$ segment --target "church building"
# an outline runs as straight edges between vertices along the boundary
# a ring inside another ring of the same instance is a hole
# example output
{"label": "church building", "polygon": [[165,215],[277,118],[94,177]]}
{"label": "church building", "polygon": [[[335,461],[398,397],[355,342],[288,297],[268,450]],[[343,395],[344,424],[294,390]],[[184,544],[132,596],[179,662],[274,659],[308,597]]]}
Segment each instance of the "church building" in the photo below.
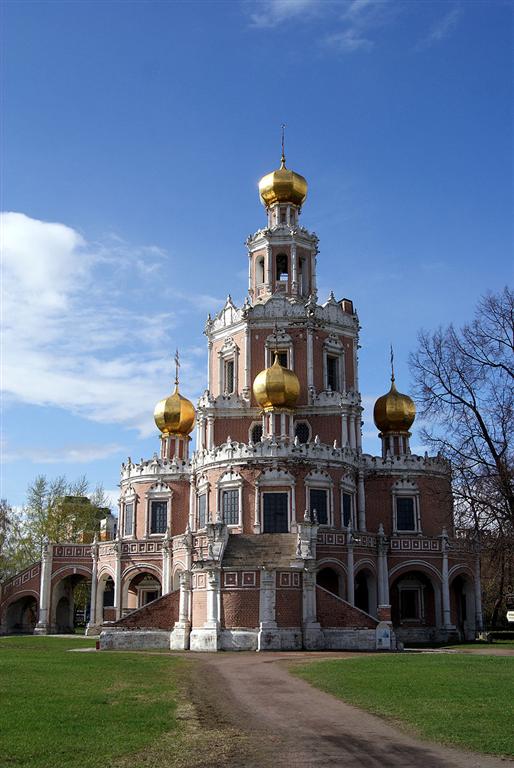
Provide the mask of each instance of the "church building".
{"label": "church building", "polygon": [[[299,222],[307,194],[307,181],[286,166],[284,154],[279,168],[260,179],[259,192],[266,216],[262,227],[246,240],[248,259],[248,293],[241,307],[229,297],[218,313],[207,318],[207,386],[196,408],[179,389],[178,362],[174,391],[158,403],[153,414],[160,434],[153,457],[122,464],[118,523],[115,536],[106,531],[91,544],[52,542],[47,545],[41,561],[1,586],[0,631],[29,630],[32,615],[36,633],[67,631],[73,624],[73,588],[80,580],[92,584],[88,634],[100,634],[100,648],[140,648],[167,647],[197,651],[291,649],[390,649],[405,643],[472,639],[482,623],[479,553],[473,540],[458,536],[454,526],[449,465],[441,458],[411,454],[410,439],[416,409],[410,396],[398,392],[393,372],[389,390],[375,402],[374,419],[383,448],[379,457],[363,453],[361,439],[362,413],[358,364],[359,322],[352,300],[331,295],[321,304],[317,293],[318,237]],[[193,429],[197,429],[195,451],[190,446]]]}

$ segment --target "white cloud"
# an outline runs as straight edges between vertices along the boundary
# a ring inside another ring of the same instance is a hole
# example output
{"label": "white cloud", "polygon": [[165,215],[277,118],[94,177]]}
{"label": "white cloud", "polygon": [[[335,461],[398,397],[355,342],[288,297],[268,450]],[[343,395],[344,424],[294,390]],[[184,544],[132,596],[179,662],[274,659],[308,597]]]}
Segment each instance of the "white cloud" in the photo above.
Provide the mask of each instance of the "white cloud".
{"label": "white cloud", "polygon": [[333,47],[342,52],[349,53],[360,50],[370,50],[374,45],[373,41],[361,35],[359,31],[353,28],[351,28],[329,35],[325,39],[326,45]]}
{"label": "white cloud", "polygon": [[252,26],[260,28],[271,28],[293,19],[308,17],[314,13],[323,9],[324,3],[320,3],[320,0],[264,0],[258,4],[258,11],[251,13],[250,18]]}
{"label": "white cloud", "polygon": [[108,444],[106,445],[84,445],[66,446],[60,449],[54,450],[50,450],[43,446],[39,447],[35,446],[26,449],[9,451],[8,449],[2,453],[2,461],[9,462],[20,460],[28,460],[36,463],[51,464],[74,463],[88,463],[94,461],[105,459],[117,454],[123,454],[126,450],[123,446],[116,444]]}
{"label": "white cloud", "polygon": [[454,7],[447,12],[447,13],[434,23],[426,37],[418,44],[418,48],[426,48],[443,40],[450,36],[460,20],[462,13],[462,9],[459,7]]}
{"label": "white cloud", "polygon": [[[2,253],[2,318],[3,322],[2,367],[4,402],[56,406],[93,420],[136,427],[144,437],[155,432],[152,416],[153,406],[165,394],[170,384],[172,370],[171,357],[176,345],[170,336],[177,323],[177,313],[170,309],[174,296],[164,283],[160,288],[158,301],[148,302],[148,296],[155,296],[155,272],[160,269],[166,254],[156,246],[132,247],[120,238],[110,236],[100,243],[91,243],[75,230],[63,224],[40,221],[19,213],[5,213],[1,215]],[[204,387],[203,372],[197,364],[189,361],[187,350],[182,350],[184,379],[188,380],[188,395],[198,395]]]}

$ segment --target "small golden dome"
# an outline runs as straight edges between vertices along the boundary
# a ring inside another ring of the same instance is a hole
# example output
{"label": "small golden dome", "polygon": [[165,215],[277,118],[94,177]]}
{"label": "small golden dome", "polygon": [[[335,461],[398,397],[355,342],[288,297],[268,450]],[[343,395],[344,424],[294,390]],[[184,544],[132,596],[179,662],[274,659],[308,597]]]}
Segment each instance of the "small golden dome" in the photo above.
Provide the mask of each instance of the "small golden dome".
{"label": "small golden dome", "polygon": [[276,203],[291,203],[297,206],[301,206],[305,201],[307,194],[307,182],[305,178],[299,174],[286,168],[284,155],[283,154],[280,168],[262,177],[259,183],[259,194],[264,205],[268,208]]}
{"label": "small golden dome", "polygon": [[378,398],[375,404],[373,415],[375,424],[381,433],[394,432],[408,432],[414,421],[416,413],[416,408],[412,399],[407,395],[398,392],[395,385],[394,374],[391,380],[391,387],[388,393]]}
{"label": "small golden dome", "polygon": [[298,378],[294,372],[280,365],[277,354],[275,354],[274,362],[272,366],[260,372],[256,377],[253,383],[253,392],[258,403],[265,411],[269,411],[275,408],[286,408],[290,409],[294,408],[300,393],[300,383]]}
{"label": "small golden dome", "polygon": [[189,435],[193,428],[195,420],[195,410],[193,404],[186,398],[181,395],[178,390],[178,384],[176,384],[173,393],[159,402],[156,406],[154,412],[154,419],[156,424],[163,436],[174,435],[185,436]]}

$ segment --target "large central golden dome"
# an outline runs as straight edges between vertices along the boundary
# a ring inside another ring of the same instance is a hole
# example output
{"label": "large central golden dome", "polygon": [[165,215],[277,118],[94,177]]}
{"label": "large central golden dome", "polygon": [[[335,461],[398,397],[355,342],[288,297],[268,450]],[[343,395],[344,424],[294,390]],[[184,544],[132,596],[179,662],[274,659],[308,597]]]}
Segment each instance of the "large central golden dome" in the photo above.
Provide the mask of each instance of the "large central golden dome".
{"label": "large central golden dome", "polygon": [[276,203],[290,203],[300,207],[305,200],[307,195],[307,182],[305,178],[299,174],[285,167],[285,158],[283,155],[280,168],[262,177],[259,183],[259,194],[264,205],[268,208]]}
{"label": "large central golden dome", "polygon": [[154,412],[154,421],[164,437],[171,435],[186,436],[192,431],[195,420],[195,410],[193,404],[186,398],[181,395],[178,390],[178,383],[176,383],[173,393],[159,402],[156,406]]}
{"label": "large central golden dome", "polygon": [[378,398],[375,404],[373,415],[375,424],[381,433],[396,432],[408,432],[414,421],[416,413],[416,408],[412,399],[407,395],[400,393],[396,388],[393,375],[391,382],[391,387],[388,393]]}
{"label": "large central golden dome", "polygon": [[272,366],[260,372],[256,377],[253,383],[253,392],[258,403],[265,411],[269,411],[275,408],[286,408],[290,409],[294,408],[300,393],[300,383],[298,378],[294,372],[280,365],[277,354],[275,354],[274,362]]}

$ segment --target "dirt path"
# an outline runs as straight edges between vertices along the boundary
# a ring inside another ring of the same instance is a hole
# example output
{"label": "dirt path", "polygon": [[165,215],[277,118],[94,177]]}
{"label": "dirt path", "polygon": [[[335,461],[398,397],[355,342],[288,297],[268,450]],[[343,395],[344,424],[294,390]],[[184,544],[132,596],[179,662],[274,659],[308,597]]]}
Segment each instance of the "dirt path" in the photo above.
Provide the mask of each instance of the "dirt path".
{"label": "dirt path", "polygon": [[[236,768],[291,768],[327,768],[332,765],[347,768],[496,768],[513,765],[514,761],[478,755],[422,742],[389,725],[379,718],[357,709],[317,689],[287,672],[288,663],[312,659],[312,654],[268,653],[221,653],[195,656],[194,665],[198,679],[203,679],[204,685],[200,685],[198,707],[208,707],[210,719],[216,710],[216,701],[221,703],[221,717],[225,725],[230,723],[250,735],[252,742],[251,753],[224,765]],[[349,654],[316,654],[316,658],[343,657]]]}

